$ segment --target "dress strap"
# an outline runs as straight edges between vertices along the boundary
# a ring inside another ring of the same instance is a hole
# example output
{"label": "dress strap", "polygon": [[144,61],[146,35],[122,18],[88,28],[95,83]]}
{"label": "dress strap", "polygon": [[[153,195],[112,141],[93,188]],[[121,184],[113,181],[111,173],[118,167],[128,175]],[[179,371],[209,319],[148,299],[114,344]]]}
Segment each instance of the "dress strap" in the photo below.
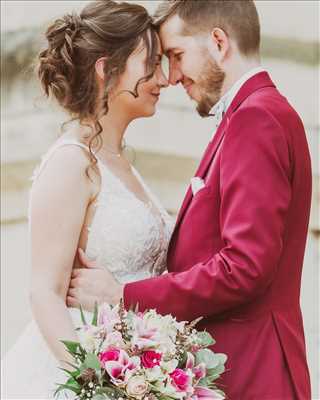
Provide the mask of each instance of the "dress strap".
{"label": "dress strap", "polygon": [[57,142],[41,157],[41,161],[40,164],[36,167],[30,180],[34,182],[40,175],[47,163],[55,152],[58,149],[66,145],[75,145],[83,148],[89,152],[90,152],[89,148],[85,145],[82,143],[78,142],[74,140],[62,140]]}

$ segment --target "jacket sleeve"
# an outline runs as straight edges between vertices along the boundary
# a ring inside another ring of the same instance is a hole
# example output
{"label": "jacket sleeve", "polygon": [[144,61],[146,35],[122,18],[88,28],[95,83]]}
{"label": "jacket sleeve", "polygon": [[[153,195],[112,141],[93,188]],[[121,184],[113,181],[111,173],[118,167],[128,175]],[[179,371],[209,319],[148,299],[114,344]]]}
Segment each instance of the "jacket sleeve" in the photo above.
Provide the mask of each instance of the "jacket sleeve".
{"label": "jacket sleeve", "polygon": [[220,225],[224,247],[208,261],[198,263],[186,271],[177,273],[172,272],[165,275],[128,284],[124,287],[124,299],[126,307],[138,303],[141,310],[152,308],[163,314],[172,313],[179,320],[192,320],[200,316],[213,316],[244,304],[253,300],[267,289],[276,274],[282,250],[286,216],[291,196],[291,169],[288,143],[282,128],[270,113],[257,107],[240,108],[233,114],[226,132],[220,155],[220,194],[221,198]]}

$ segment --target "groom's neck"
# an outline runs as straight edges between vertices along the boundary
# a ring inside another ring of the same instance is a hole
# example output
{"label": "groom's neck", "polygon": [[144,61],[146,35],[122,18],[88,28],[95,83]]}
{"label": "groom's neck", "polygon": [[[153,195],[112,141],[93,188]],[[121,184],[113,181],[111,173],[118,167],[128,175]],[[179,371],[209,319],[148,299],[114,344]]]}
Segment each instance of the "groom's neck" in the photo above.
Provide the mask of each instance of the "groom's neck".
{"label": "groom's neck", "polygon": [[225,79],[222,88],[221,96],[223,96],[242,76],[254,68],[259,67],[261,64],[259,58],[244,58],[239,56],[231,61],[225,65]]}

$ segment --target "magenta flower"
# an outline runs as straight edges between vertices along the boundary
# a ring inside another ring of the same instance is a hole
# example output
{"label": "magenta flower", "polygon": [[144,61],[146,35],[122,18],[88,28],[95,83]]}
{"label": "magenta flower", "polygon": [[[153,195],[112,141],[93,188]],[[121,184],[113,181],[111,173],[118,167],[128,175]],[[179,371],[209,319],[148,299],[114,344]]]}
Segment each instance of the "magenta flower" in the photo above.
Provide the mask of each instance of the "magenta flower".
{"label": "magenta flower", "polygon": [[110,377],[114,383],[118,385],[122,384],[127,381],[132,374],[140,365],[140,361],[139,357],[131,357],[123,350],[112,349],[101,353],[99,357],[103,367],[104,367]]}
{"label": "magenta flower", "polygon": [[102,364],[105,365],[103,364],[107,361],[118,361],[119,358],[120,350],[115,349],[111,349],[103,352],[99,354],[99,358]]}
{"label": "magenta flower", "polygon": [[149,351],[146,351],[142,354],[141,359],[142,366],[145,368],[152,368],[155,366],[160,365],[160,362],[162,357],[161,353],[158,353],[152,350],[147,350]]}
{"label": "magenta flower", "polygon": [[183,392],[188,392],[190,389],[191,383],[191,379],[189,375],[183,370],[178,368],[176,368],[170,375],[172,382],[173,385],[178,391]]}

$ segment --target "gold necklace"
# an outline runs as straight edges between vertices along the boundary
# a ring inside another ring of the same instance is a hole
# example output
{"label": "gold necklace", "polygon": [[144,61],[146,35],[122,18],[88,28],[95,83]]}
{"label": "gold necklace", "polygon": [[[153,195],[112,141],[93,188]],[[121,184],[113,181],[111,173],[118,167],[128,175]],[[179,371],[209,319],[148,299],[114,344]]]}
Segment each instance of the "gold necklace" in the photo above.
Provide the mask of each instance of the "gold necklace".
{"label": "gold necklace", "polygon": [[111,154],[116,156],[116,157],[120,158],[122,154],[120,153],[115,152],[106,148],[104,149]]}
{"label": "gold necklace", "polygon": [[119,158],[121,157],[122,153],[118,153],[106,147],[101,148],[103,149],[109,153]]}

